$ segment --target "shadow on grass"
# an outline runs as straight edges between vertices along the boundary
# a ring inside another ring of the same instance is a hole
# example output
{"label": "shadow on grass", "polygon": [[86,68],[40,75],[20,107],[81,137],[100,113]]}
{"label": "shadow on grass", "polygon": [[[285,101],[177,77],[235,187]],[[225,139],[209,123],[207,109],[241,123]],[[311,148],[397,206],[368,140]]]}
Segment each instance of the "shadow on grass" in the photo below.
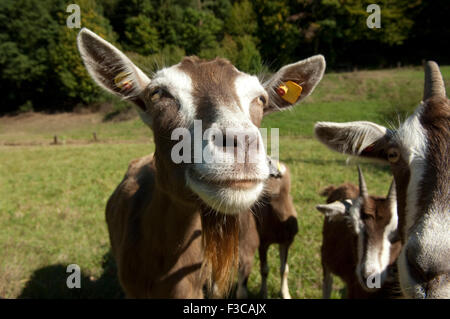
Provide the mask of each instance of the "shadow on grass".
{"label": "shadow on grass", "polygon": [[59,264],[47,266],[39,269],[34,272],[31,278],[22,291],[18,298],[67,299],[113,299],[124,298],[117,276],[117,272],[115,262],[111,252],[109,252],[103,256],[103,272],[100,278],[93,280],[88,276],[84,275],[81,268],[81,288],[77,288],[69,289],[66,284],[67,277],[72,273],[66,273],[67,265]]}

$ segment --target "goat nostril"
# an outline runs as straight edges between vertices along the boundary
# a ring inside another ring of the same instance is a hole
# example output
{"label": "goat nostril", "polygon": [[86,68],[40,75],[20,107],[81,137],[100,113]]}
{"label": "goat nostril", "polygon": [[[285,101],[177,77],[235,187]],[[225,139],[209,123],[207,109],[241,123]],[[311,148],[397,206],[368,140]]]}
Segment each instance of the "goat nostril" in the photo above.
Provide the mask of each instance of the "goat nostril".
{"label": "goat nostril", "polygon": [[232,154],[243,161],[247,162],[251,158],[258,156],[261,146],[258,137],[259,135],[253,132],[245,131],[228,131],[227,129],[227,133],[221,132],[223,134],[213,134],[210,138],[210,143],[217,149],[222,152]]}
{"label": "goat nostril", "polygon": [[223,147],[225,149],[227,145],[227,137],[226,135],[222,135],[222,142],[221,147]]}
{"label": "goat nostril", "polygon": [[216,134],[213,134],[211,137],[211,141],[214,146],[218,148],[223,148],[223,151],[227,150],[226,149],[227,143],[227,139],[226,135],[222,134],[219,135],[221,136],[217,136]]}
{"label": "goat nostril", "polygon": [[225,152],[229,149],[230,152],[233,152],[239,145],[238,137],[232,134],[221,134],[221,136],[212,135],[211,140],[212,144],[216,147],[222,149],[223,152]]}

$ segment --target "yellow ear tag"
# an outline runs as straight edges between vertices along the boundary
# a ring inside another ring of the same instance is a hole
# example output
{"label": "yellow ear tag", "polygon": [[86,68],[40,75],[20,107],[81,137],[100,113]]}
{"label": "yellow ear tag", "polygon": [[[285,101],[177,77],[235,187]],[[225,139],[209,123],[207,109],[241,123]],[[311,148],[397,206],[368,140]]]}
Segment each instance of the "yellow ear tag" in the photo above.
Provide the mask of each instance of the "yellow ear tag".
{"label": "yellow ear tag", "polygon": [[117,87],[123,89],[127,90],[131,89],[133,85],[131,80],[124,80],[132,73],[128,72],[121,72],[114,78],[114,82]]}
{"label": "yellow ear tag", "polygon": [[294,104],[298,100],[300,96],[302,91],[302,87],[296,83],[292,81],[289,81],[282,83],[276,90],[279,96],[284,100],[291,104]]}

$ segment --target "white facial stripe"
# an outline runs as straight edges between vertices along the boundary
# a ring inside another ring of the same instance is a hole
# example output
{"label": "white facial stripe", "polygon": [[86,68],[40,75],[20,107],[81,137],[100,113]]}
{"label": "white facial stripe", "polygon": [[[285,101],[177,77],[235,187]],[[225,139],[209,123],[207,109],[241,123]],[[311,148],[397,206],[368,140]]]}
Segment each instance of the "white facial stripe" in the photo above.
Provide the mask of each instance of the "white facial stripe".
{"label": "white facial stripe", "polygon": [[354,200],[353,206],[350,209],[350,215],[352,223],[357,235],[357,253],[358,261],[356,269],[356,274],[358,277],[363,288],[367,289],[367,285],[364,278],[361,276],[364,271],[364,276],[368,277],[375,274],[380,272],[379,255],[377,249],[369,244],[365,246],[364,244],[366,233],[363,231],[364,225],[360,217],[360,213],[362,204],[362,198],[359,197],[358,199]]}
{"label": "white facial stripe", "polygon": [[251,76],[242,72],[240,75],[236,77],[235,82],[235,89],[241,105],[245,113],[250,117],[250,104],[253,100],[261,95],[265,95],[265,91],[261,84],[256,76]]}
{"label": "white facial stripe", "polygon": [[417,209],[418,205],[419,188],[424,172],[426,163],[427,143],[427,139],[425,131],[420,122],[420,117],[424,106],[423,101],[412,116],[410,116],[399,129],[396,133],[395,139],[401,147],[403,157],[409,165],[410,173],[410,179],[407,189],[406,208],[406,227],[404,232],[404,236],[407,236],[409,231],[413,225],[418,213]]}
{"label": "white facial stripe", "polygon": [[390,239],[391,235],[397,231],[398,223],[397,204],[396,200],[391,203],[391,218],[389,223],[384,230],[383,235],[383,239],[381,255],[380,257],[381,271],[384,271],[387,267],[389,263],[390,259],[390,255],[391,243]]}
{"label": "white facial stripe", "polygon": [[377,246],[368,245],[364,248],[365,233],[361,231],[363,226],[359,216],[361,204],[360,200],[356,200],[352,212],[352,224],[353,222],[356,228],[360,230],[358,233],[358,263],[356,271],[357,275],[362,283],[364,283],[363,279],[361,276],[361,272],[364,268],[366,277],[377,274],[381,276],[381,282],[383,282],[385,277],[385,271],[389,264],[390,256],[391,243],[389,239],[391,234],[397,230],[398,221],[397,208],[396,202],[393,203],[391,207],[391,218],[389,223],[384,230],[383,235],[383,241],[381,245],[381,252]]}
{"label": "white facial stripe", "polygon": [[349,210],[349,215],[351,223],[355,232],[355,233],[359,235],[363,227],[363,224],[360,217],[360,214],[362,202],[362,198],[358,197],[357,199],[353,200],[352,201],[352,205]]}
{"label": "white facial stripe", "polygon": [[[362,284],[364,281],[361,275],[361,269],[363,264],[364,250],[363,248],[364,234],[363,232],[358,231],[357,235],[357,255],[358,261],[356,269],[356,273]],[[367,264],[367,260],[365,261]],[[366,258],[368,259],[369,257]]]}
{"label": "white facial stripe", "polygon": [[[367,245],[365,255],[366,253],[365,264],[366,276],[373,275],[376,273],[381,273],[382,269],[381,270],[379,256],[379,251],[374,247],[370,245]],[[362,260],[363,248],[363,237],[362,232],[359,236],[360,243],[361,249],[360,261]]]}
{"label": "white facial stripe", "polygon": [[247,117],[243,116],[242,112],[239,110],[235,111],[227,107],[220,107],[219,114],[216,123],[222,128],[237,129],[235,130],[243,129],[243,130],[251,128],[255,130],[259,129],[251,122],[251,120]]}
{"label": "white facial stripe", "polygon": [[186,124],[192,124],[195,116],[195,110],[193,97],[192,92],[192,81],[189,75],[188,75],[183,71],[179,69],[179,64],[169,68],[165,68],[157,72],[153,80],[152,81],[152,85],[165,87],[180,103],[180,111]]}

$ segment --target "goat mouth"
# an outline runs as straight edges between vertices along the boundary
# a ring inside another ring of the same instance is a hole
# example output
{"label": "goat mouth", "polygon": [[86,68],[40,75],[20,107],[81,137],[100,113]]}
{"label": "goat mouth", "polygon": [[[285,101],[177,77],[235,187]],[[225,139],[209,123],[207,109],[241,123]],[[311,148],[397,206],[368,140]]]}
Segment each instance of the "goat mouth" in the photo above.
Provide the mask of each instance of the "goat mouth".
{"label": "goat mouth", "polygon": [[251,189],[263,182],[262,180],[254,178],[247,178],[239,179],[235,178],[225,179],[217,179],[205,178],[207,177],[202,178],[197,174],[193,173],[195,174],[191,174],[191,178],[200,183],[219,188],[224,188],[240,190],[244,190]]}
{"label": "goat mouth", "polygon": [[203,182],[207,184],[214,185],[220,187],[235,189],[250,189],[254,187],[259,183],[262,181],[255,179],[227,179],[225,180],[204,180]]}
{"label": "goat mouth", "polygon": [[257,178],[249,178],[245,176],[239,177],[241,176],[225,176],[233,178],[212,178],[208,176],[203,176],[193,170],[188,170],[186,176],[188,186],[206,205],[221,213],[228,215],[234,215],[250,208],[258,199],[263,190],[264,180]]}
{"label": "goat mouth", "polygon": [[189,176],[194,180],[199,183],[218,188],[225,188],[238,190],[242,190],[251,189],[262,183],[263,181],[262,179],[254,178],[211,178],[206,176],[202,176],[194,170],[191,170]]}

